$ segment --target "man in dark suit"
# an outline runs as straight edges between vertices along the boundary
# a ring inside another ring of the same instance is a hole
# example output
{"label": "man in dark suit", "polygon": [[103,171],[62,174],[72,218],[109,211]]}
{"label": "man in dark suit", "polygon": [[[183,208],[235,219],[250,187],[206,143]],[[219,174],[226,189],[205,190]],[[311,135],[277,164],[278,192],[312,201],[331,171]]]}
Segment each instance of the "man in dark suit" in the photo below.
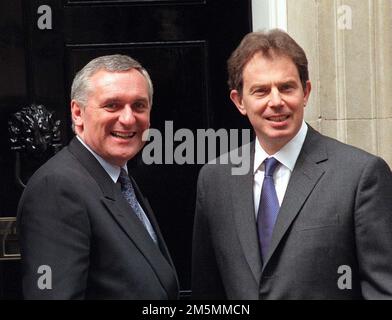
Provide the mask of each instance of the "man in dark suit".
{"label": "man in dark suit", "polygon": [[194,232],[192,285],[194,298],[215,299],[377,299],[392,298],[392,174],[387,164],[380,158],[322,135],[303,122],[305,108],[311,89],[305,52],[293,39],[283,31],[248,33],[228,61],[230,97],[242,115],[247,116],[255,131],[257,140],[239,150],[244,162],[249,162],[250,171],[243,175],[233,174],[234,164],[206,164],[199,174]]}
{"label": "man in dark suit", "polygon": [[71,107],[73,126],[76,135],[67,147],[62,150],[39,169],[29,181],[20,201],[18,211],[18,221],[22,261],[24,297],[28,299],[176,299],[178,295],[178,283],[175,269],[151,208],[134,181],[127,173],[127,161],[135,156],[143,146],[142,134],[149,126],[153,89],[149,74],[138,62],[125,55],[111,55],[97,58],[89,62],[76,76],[72,84]]}

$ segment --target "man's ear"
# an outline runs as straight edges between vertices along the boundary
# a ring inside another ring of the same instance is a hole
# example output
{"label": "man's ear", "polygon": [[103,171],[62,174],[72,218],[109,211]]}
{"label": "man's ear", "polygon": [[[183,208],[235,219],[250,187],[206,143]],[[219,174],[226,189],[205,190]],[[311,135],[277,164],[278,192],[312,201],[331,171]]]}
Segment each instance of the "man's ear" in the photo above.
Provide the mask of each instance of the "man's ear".
{"label": "man's ear", "polygon": [[304,93],[304,105],[305,107],[307,103],[310,95],[311,89],[311,82],[308,80],[306,83],[306,85]]}
{"label": "man's ear", "polygon": [[72,100],[71,103],[71,113],[73,124],[76,126],[74,127],[79,127],[79,128],[83,126],[83,113],[84,111],[80,103],[75,100]]}
{"label": "man's ear", "polygon": [[230,97],[233,102],[236,106],[239,111],[242,115],[246,116],[246,110],[243,104],[242,97],[237,90],[232,90],[230,93]]}

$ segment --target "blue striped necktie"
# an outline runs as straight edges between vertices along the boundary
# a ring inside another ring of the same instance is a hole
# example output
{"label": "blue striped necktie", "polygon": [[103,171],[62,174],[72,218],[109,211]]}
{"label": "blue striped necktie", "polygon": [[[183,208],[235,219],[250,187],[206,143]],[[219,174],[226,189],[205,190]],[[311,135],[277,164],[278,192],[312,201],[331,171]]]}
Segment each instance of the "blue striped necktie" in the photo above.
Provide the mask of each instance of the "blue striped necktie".
{"label": "blue striped necktie", "polygon": [[121,190],[123,195],[127,201],[130,205],[134,212],[143,224],[144,226],[155,243],[157,243],[157,237],[153,228],[148,218],[144,212],[141,208],[137,200],[133,186],[131,181],[125,169],[121,168],[120,176],[119,177],[119,181],[121,185]]}
{"label": "blue striped necktie", "polygon": [[263,262],[265,262],[272,237],[273,230],[280,207],[279,204],[276,192],[273,178],[273,174],[275,170],[279,163],[275,158],[271,157],[272,158],[268,158],[264,161],[265,167],[265,174],[263,182],[262,187],[258,212],[257,221],[257,225],[260,245],[261,255]]}

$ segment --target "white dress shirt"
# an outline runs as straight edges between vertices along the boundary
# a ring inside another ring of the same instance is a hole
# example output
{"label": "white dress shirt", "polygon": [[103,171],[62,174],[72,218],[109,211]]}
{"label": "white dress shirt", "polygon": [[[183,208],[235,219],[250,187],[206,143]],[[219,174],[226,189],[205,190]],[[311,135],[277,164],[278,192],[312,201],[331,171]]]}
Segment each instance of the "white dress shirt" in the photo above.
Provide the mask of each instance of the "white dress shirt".
{"label": "white dress shirt", "polygon": [[265,171],[264,161],[266,158],[273,157],[279,161],[280,163],[275,170],[273,175],[275,187],[279,203],[280,207],[281,206],[291,175],[303,145],[307,132],[308,128],[304,120],[298,133],[283,147],[276,153],[270,156],[264,151],[259,142],[258,138],[256,138],[255,147],[254,170],[254,180],[253,189],[255,213],[257,218],[260,197]]}
{"label": "white dress shirt", "polygon": [[[116,183],[120,175],[121,169],[119,166],[112,165],[91,149],[80,137],[76,135],[77,139],[82,143],[85,148],[93,154],[93,155],[112,179],[114,183]],[[123,167],[126,171],[128,174],[128,170],[126,165]]]}
{"label": "white dress shirt", "polygon": [[[76,136],[79,141],[85,146],[87,150],[91,152],[111,178],[115,184],[117,182],[121,172],[121,167],[113,165],[108,162],[95,152],[78,136]],[[146,228],[154,242],[157,243],[156,240],[156,236],[151,234],[152,233],[155,232],[148,218],[148,217],[139,202],[137,200],[137,204],[144,215],[143,219],[145,224],[147,224]],[[128,170],[126,165],[124,165],[123,167],[128,174]],[[150,232],[151,229],[151,233]]]}

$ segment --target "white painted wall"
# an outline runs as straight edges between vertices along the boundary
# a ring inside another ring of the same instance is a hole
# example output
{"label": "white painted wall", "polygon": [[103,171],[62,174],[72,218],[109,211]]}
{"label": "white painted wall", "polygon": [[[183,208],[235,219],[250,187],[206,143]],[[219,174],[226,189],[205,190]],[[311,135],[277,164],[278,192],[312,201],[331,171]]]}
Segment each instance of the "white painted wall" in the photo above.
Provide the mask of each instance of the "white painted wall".
{"label": "white painted wall", "polygon": [[257,31],[259,30],[266,29],[279,28],[287,31],[287,5],[286,0],[252,0],[252,17],[253,31]]}

